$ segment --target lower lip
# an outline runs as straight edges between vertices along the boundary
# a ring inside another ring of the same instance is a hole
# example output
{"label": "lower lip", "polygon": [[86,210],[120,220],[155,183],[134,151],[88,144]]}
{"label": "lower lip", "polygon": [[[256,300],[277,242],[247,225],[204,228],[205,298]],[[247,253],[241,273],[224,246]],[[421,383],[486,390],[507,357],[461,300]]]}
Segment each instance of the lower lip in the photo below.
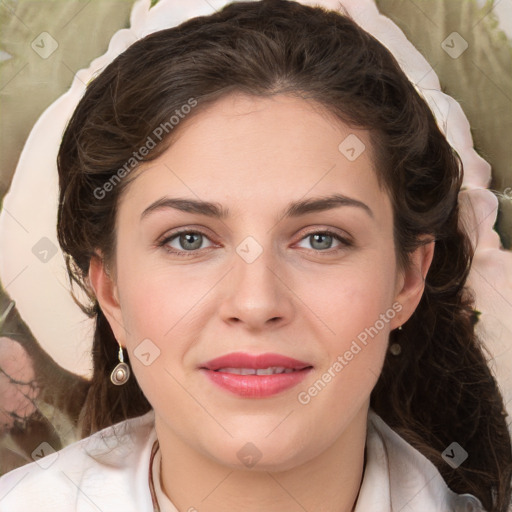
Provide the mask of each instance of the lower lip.
{"label": "lower lip", "polygon": [[303,380],[312,368],[295,371],[290,373],[267,375],[241,375],[209,370],[207,369],[201,369],[211,381],[222,388],[232,393],[243,397],[254,398],[261,398],[271,396],[277,394],[295,386]]}

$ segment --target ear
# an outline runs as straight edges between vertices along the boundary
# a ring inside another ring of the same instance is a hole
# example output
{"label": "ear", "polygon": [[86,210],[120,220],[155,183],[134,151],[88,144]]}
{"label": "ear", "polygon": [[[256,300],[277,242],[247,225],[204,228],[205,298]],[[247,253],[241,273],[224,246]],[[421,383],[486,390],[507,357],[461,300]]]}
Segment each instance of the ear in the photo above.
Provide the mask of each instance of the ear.
{"label": "ear", "polygon": [[114,334],[119,344],[124,347],[125,346],[126,336],[119,299],[117,286],[115,282],[115,278],[110,275],[106,269],[104,260],[101,255],[97,254],[91,258],[89,267],[88,280],[95,294],[101,309],[107,319]]}
{"label": "ear", "polygon": [[399,314],[395,318],[391,325],[392,329],[396,328],[405,323],[411,317],[418,305],[424,292],[425,284],[425,280],[433,258],[434,253],[435,241],[428,237],[423,237],[425,244],[417,248],[414,252],[409,255],[410,266],[398,275],[395,299],[402,307]]}

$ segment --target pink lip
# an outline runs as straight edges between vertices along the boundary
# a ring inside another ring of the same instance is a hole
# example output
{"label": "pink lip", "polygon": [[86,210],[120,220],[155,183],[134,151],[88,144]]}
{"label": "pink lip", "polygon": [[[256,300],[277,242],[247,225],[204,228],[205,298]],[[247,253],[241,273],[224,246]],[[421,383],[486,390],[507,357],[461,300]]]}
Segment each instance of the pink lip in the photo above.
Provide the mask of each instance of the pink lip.
{"label": "pink lip", "polygon": [[[294,386],[303,380],[312,368],[312,365],[305,362],[277,354],[268,353],[256,355],[244,353],[232,353],[212,360],[200,366],[200,370],[215,384],[232,393],[245,397],[260,398],[274,395]],[[269,375],[240,375],[217,371],[222,368],[237,368],[264,369],[270,367],[281,367],[295,370],[295,372]]]}
{"label": "pink lip", "polygon": [[278,354],[268,353],[253,355],[247,353],[237,352],[218,357],[205,363],[200,367],[212,370],[217,370],[221,368],[239,368],[262,369],[270,367],[283,367],[298,370],[311,366],[311,364]]}

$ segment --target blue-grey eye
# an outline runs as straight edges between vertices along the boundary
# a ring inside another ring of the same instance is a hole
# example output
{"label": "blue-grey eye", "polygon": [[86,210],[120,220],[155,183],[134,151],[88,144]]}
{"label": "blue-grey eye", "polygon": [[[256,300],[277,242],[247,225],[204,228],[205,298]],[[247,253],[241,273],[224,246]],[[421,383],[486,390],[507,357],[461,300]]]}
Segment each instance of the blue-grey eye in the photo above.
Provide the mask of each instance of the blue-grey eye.
{"label": "blue-grey eye", "polygon": [[[331,253],[334,251],[340,251],[352,245],[351,242],[335,232],[324,230],[311,233],[305,236],[300,242],[308,241],[311,248],[317,252],[327,252]],[[333,246],[333,241],[338,241],[337,245]]]}
{"label": "blue-grey eye", "polygon": [[315,234],[309,235],[312,247],[315,249],[323,250],[331,248],[333,240],[333,236],[326,233],[319,233]]}
{"label": "blue-grey eye", "polygon": [[202,243],[203,239],[203,235],[199,233],[191,232],[186,232],[188,233],[183,233],[178,236],[179,243],[181,247],[186,250],[196,250],[201,248]]}
{"label": "blue-grey eye", "polygon": [[[173,234],[162,241],[159,245],[161,246],[165,246],[168,251],[177,254],[187,252],[192,252],[204,248],[202,245],[205,240],[209,240],[207,236],[200,232],[194,231],[182,231]],[[173,245],[173,243],[177,243],[177,245]]]}

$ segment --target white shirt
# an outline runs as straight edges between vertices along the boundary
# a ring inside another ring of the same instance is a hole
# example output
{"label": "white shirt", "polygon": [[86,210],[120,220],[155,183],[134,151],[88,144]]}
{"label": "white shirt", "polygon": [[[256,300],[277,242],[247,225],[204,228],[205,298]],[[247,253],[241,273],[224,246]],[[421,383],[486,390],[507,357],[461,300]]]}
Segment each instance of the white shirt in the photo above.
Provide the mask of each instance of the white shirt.
{"label": "white shirt", "polygon": [[[36,461],[11,471],[0,478],[0,512],[153,512],[153,501],[150,490],[150,469],[152,473],[156,497],[161,512],[179,512],[162,491],[159,478],[160,450],[156,451],[150,465],[152,450],[157,440],[154,424],[154,410],[145,415],[125,421],[103,430],[53,453],[47,444],[35,451]],[[355,512],[483,512],[479,499],[469,494],[458,495],[449,489],[436,467],[388,426],[371,408],[368,413],[367,452],[366,466]]]}

